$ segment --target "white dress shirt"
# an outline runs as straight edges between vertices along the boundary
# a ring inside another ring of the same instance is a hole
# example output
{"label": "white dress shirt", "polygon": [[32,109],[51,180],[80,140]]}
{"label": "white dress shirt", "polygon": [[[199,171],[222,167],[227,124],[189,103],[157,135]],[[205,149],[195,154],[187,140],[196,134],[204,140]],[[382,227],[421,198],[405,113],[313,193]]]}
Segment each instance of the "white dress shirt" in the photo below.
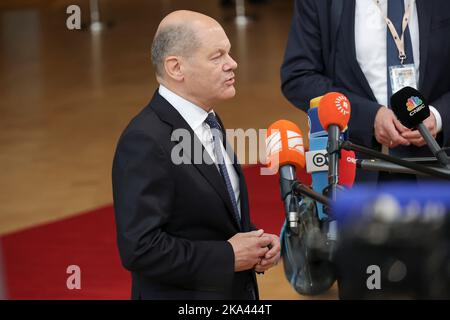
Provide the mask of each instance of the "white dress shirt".
{"label": "white dress shirt", "polygon": [[[388,76],[387,71],[386,37],[391,37],[384,19],[374,0],[357,0],[355,6],[355,43],[357,60],[377,100],[380,105],[388,106],[387,87]],[[404,0],[406,9],[410,1],[411,3],[411,13],[408,25],[410,33],[413,50],[414,62],[416,73],[416,78],[419,82],[420,52],[420,46],[418,17],[416,4],[415,0]],[[438,132],[442,130],[442,119],[438,111],[434,107],[430,106],[430,111],[435,115]],[[387,15],[387,0],[380,0],[380,5],[385,15]],[[401,30],[396,31],[401,35]]]}
{"label": "white dress shirt", "polygon": [[[213,136],[209,125],[204,122],[209,114],[205,110],[180,96],[162,85],[159,86],[159,94],[169,102],[180,114],[192,129],[205,148],[212,160],[216,163],[216,158],[214,152],[214,147]],[[225,150],[223,144],[220,144],[222,148],[222,153],[224,156],[224,160],[231,182],[235,196],[240,216],[241,214],[240,197],[239,178],[228,155]]]}

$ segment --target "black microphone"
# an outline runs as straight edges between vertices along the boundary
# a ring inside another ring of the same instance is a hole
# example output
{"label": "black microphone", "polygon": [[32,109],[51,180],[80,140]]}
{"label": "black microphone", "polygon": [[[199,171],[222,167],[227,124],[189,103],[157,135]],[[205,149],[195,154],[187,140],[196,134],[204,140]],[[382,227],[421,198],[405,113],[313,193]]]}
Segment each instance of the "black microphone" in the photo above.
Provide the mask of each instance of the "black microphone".
{"label": "black microphone", "polygon": [[393,95],[391,98],[391,107],[393,111],[402,124],[410,129],[417,128],[433,154],[445,168],[450,169],[450,159],[445,152],[436,141],[423,123],[422,122],[430,116],[430,110],[425,98],[419,91],[411,87],[404,87]]}
{"label": "black microphone", "polygon": [[[429,176],[431,175],[420,171],[408,168],[382,160],[374,159],[356,159],[356,167],[368,171],[378,172],[381,171],[395,173],[401,173],[417,175],[424,175]],[[435,168],[437,171],[450,176],[450,170],[443,168]]]}
{"label": "black microphone", "polygon": [[372,157],[386,161],[404,167],[417,171],[439,178],[443,179],[450,180],[450,175],[446,169],[445,172],[437,170],[436,168],[423,165],[419,163],[408,161],[404,159],[391,156],[371,149],[364,146],[358,145],[353,143],[349,141],[342,141],[340,147],[345,150],[350,150]]}

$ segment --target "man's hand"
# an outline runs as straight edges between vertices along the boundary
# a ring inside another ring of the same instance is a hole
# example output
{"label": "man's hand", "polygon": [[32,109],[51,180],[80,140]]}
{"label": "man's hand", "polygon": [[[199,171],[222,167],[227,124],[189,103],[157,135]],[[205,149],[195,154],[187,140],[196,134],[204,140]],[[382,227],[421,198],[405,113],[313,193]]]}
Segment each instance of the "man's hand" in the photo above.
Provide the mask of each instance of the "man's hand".
{"label": "man's hand", "polygon": [[250,232],[242,233],[238,233],[227,241],[232,245],[235,257],[235,272],[253,269],[262,259],[269,251],[268,246],[274,242],[272,238],[265,235],[263,230],[262,229]]}
{"label": "man's hand", "polygon": [[270,250],[264,255],[261,260],[255,267],[255,271],[258,272],[263,272],[274,266],[279,262],[280,258],[280,249],[281,251],[280,241],[278,236],[273,234],[266,234],[266,233],[262,236],[269,238],[271,241],[269,245]]}
{"label": "man's hand", "polygon": [[[426,143],[425,141],[418,130],[412,130],[414,131],[409,131],[402,133],[402,137],[406,139],[412,144],[418,147],[424,146]],[[433,113],[431,112],[430,111],[430,116],[422,122],[424,123],[424,124],[430,132],[433,137],[436,138],[437,132],[437,126],[436,119]]]}
{"label": "man's hand", "polygon": [[376,115],[374,124],[375,136],[376,140],[381,144],[390,147],[388,148],[393,148],[399,145],[410,145],[410,142],[401,134],[409,132],[411,130],[402,125],[393,112],[389,109],[385,107],[380,107]]}

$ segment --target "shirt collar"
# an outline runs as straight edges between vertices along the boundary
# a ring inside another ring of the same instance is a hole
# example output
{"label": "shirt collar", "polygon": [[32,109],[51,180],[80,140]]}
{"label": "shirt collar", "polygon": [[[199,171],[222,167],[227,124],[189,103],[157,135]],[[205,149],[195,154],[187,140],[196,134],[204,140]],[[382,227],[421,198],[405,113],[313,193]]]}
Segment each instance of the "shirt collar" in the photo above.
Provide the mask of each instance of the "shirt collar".
{"label": "shirt collar", "polygon": [[[193,130],[196,130],[200,126],[201,126],[206,119],[209,114],[205,110],[198,106],[187,100],[160,84],[159,89],[159,94],[169,102],[180,114]],[[211,111],[213,114],[215,112]]]}

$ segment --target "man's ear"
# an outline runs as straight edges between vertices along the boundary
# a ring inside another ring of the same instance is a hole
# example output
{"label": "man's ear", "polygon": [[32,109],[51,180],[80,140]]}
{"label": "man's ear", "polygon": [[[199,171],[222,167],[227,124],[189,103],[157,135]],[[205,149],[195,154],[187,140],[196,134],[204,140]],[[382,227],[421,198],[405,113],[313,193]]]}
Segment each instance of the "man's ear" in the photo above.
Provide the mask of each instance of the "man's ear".
{"label": "man's ear", "polygon": [[176,56],[169,56],[165,58],[164,64],[165,70],[168,76],[169,77],[176,81],[181,81],[184,79],[184,75],[182,71],[180,58]]}

